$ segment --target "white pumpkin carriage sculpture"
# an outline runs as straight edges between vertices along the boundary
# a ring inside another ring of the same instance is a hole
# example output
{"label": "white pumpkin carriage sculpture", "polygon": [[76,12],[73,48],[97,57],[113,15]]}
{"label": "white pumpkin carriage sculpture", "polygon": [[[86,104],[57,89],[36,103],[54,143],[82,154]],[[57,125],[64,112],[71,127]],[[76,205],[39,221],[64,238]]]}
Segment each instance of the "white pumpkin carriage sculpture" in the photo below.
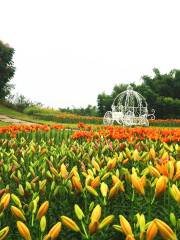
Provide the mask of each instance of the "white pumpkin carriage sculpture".
{"label": "white pumpkin carriage sculpture", "polygon": [[133,126],[137,125],[144,126],[149,126],[148,116],[152,119],[155,119],[154,113],[155,113],[154,109],[152,109],[152,113],[148,115],[148,112],[147,103],[145,99],[142,95],[135,91],[133,89],[131,85],[129,85],[126,90],[121,93],[115,98],[111,107],[113,111],[107,111],[104,116],[103,121],[104,125],[112,125],[115,121],[119,124],[125,126]]}

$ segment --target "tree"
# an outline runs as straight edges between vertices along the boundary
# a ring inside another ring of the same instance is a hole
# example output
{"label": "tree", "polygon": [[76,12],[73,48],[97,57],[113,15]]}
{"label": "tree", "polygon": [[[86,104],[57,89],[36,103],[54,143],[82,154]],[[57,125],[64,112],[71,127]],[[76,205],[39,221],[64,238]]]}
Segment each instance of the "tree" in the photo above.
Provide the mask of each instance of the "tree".
{"label": "tree", "polygon": [[146,75],[142,77],[144,84],[150,87],[152,91],[160,96],[166,97],[179,98],[180,98],[180,93],[179,95],[180,89],[180,71],[178,70],[173,70],[166,74],[161,74],[159,70],[156,68],[153,69],[154,75],[154,77],[150,77]]}
{"label": "tree", "polygon": [[106,111],[111,111],[111,107],[113,100],[111,95],[108,95],[103,92],[102,94],[99,94],[97,99],[98,105],[98,111],[100,116],[104,116],[104,115]]}
{"label": "tree", "polygon": [[[146,99],[150,107],[155,108],[156,112],[156,117],[159,118],[180,118],[179,104],[180,94],[179,95],[180,89],[180,70],[175,69],[165,74],[161,74],[159,70],[156,68],[153,69],[154,73],[154,77],[150,77],[146,75],[142,77],[143,81],[143,84],[137,87]],[[143,91],[141,91],[142,86],[143,87]],[[147,91],[145,90],[150,89]]]}
{"label": "tree", "polygon": [[0,99],[3,100],[4,100],[7,95],[11,93],[10,92],[13,86],[14,85],[10,84],[10,81],[14,75],[15,71],[15,67],[13,65],[14,63],[12,59],[13,57],[14,52],[15,52],[13,48],[11,48],[8,44],[4,44],[1,40],[0,43]]}
{"label": "tree", "polygon": [[150,86],[147,85],[143,83],[144,84],[139,85],[135,87],[135,90],[140,93],[144,98],[145,96],[146,102],[147,100],[149,110],[152,110],[150,109],[155,108],[158,95],[158,94],[153,91],[150,87]]}
{"label": "tree", "polygon": [[120,85],[115,85],[114,87],[111,95],[113,99],[119,94],[127,89],[128,84],[118,84]]}

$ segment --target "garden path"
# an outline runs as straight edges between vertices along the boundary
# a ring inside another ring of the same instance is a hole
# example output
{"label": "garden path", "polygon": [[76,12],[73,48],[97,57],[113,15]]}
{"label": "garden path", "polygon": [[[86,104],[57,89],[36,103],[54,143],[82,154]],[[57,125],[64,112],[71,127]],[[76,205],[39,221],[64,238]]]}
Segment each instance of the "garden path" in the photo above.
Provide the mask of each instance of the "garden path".
{"label": "garden path", "polygon": [[5,115],[1,115],[0,113],[0,121],[2,121],[7,123],[19,125],[20,124],[27,125],[31,125],[34,123],[22,120],[9,117]]}

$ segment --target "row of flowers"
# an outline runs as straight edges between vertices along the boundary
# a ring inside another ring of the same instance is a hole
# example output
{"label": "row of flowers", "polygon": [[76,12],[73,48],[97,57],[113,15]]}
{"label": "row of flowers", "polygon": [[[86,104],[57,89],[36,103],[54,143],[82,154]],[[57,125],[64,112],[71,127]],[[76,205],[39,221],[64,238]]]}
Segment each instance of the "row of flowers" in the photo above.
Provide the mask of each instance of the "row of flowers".
{"label": "row of flowers", "polygon": [[165,128],[155,128],[151,127],[147,128],[143,127],[130,128],[115,126],[107,126],[103,127],[99,126],[95,128],[93,128],[90,126],[81,123],[77,126],[79,126],[80,130],[75,132],[72,136],[73,139],[77,139],[82,138],[90,140],[94,138],[101,138],[102,136],[106,138],[114,139],[132,141],[130,142],[137,140],[143,140],[147,139],[152,140],[154,141],[159,140],[163,142],[180,142],[180,130],[179,128],[173,129],[174,128],[169,129]]}

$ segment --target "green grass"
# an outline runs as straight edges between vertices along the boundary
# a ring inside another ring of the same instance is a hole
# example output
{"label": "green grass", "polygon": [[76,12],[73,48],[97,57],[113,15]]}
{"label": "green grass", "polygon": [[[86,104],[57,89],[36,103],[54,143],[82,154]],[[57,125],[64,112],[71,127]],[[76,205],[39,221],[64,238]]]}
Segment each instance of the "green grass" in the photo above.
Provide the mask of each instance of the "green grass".
{"label": "green grass", "polygon": [[11,123],[7,123],[7,122],[0,121],[0,126],[7,126],[11,125]]}

